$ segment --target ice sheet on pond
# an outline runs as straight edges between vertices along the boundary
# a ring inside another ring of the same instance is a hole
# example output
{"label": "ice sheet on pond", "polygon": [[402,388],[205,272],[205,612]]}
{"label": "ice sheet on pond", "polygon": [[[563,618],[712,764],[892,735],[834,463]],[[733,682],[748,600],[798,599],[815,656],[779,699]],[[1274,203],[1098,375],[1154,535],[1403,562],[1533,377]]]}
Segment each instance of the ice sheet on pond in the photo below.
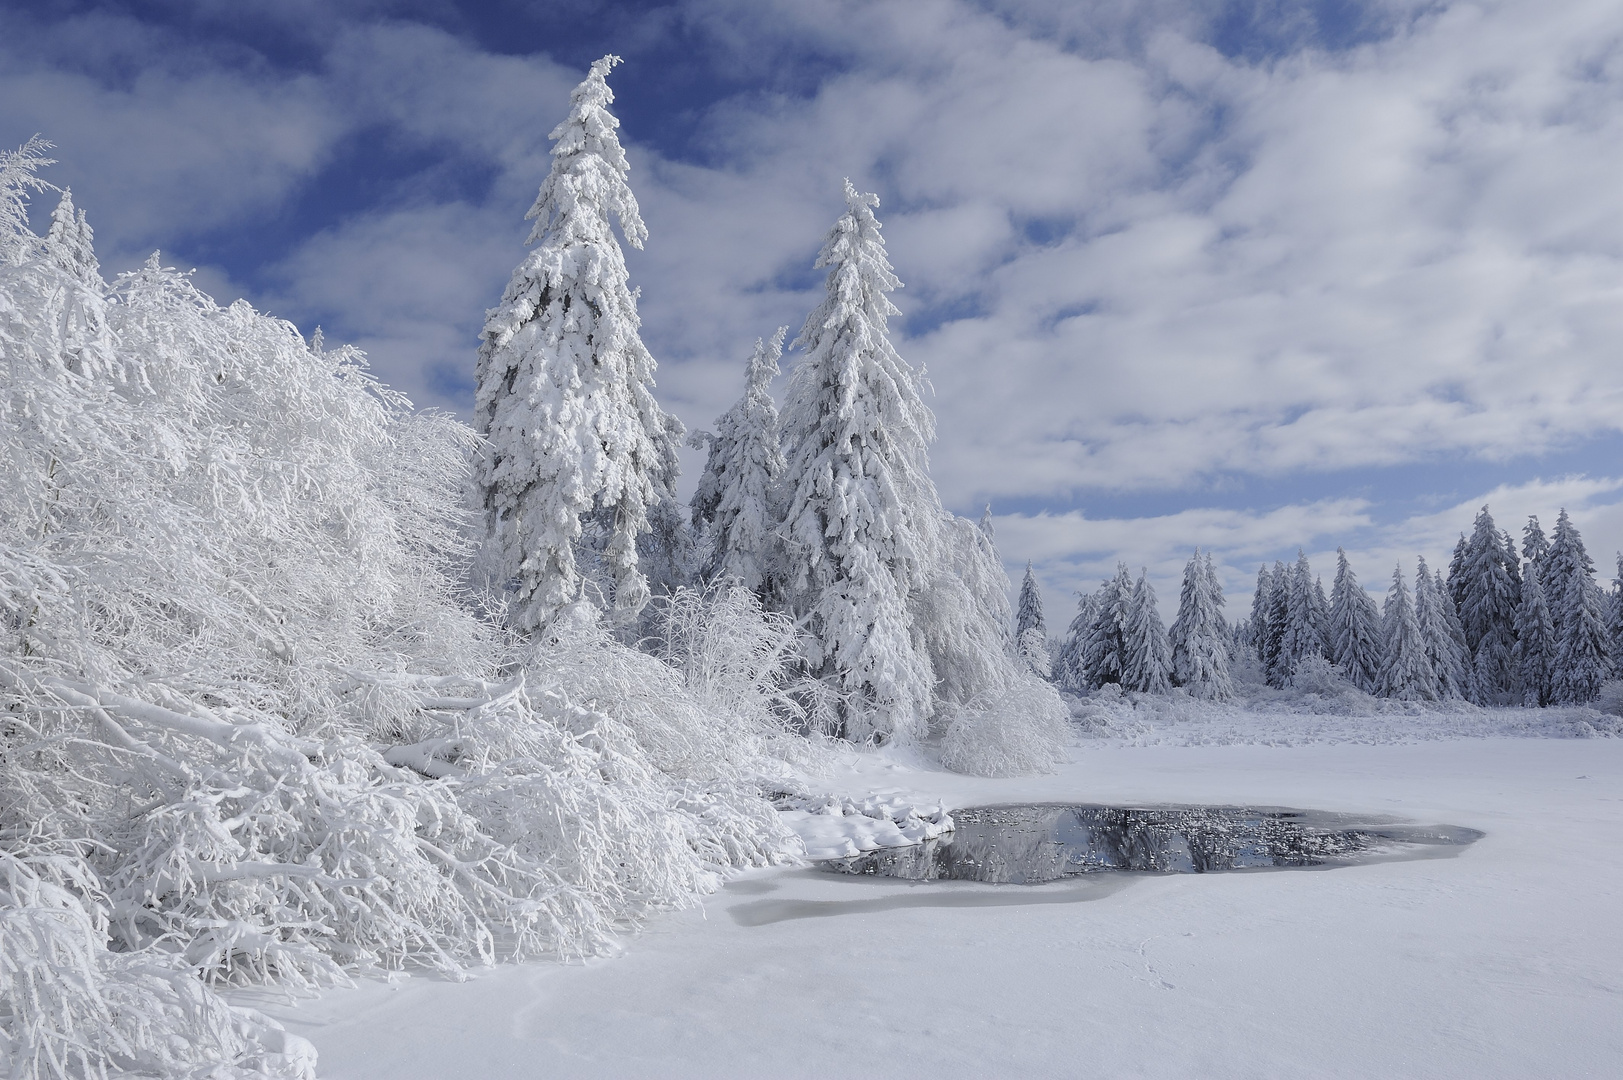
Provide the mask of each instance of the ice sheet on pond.
{"label": "ice sheet on pond", "polygon": [[1454,853],[1482,836],[1477,830],[1445,825],[1432,826],[1379,818],[1272,807],[1118,807],[1075,805],[1013,805],[954,811],[955,832],[908,847],[885,848],[823,862],[822,867],[841,873],[919,880],[964,880],[1003,884],[1037,884],[1075,875],[1112,871],[1183,873],[1321,867]]}

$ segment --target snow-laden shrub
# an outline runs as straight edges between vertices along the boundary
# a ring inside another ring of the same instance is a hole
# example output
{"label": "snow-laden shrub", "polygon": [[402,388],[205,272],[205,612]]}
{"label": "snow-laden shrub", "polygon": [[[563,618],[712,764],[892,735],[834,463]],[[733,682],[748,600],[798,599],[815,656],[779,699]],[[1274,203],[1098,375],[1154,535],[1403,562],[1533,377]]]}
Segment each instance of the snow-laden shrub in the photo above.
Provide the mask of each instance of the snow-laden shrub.
{"label": "snow-laden shrub", "polygon": [[941,732],[941,760],[948,769],[980,775],[1007,775],[1049,771],[1063,759],[1067,710],[1057,690],[1029,670],[1007,635],[1011,612],[1006,595],[1010,584],[990,537],[968,519],[943,514],[938,526],[936,559],[942,570],[913,602],[915,625],[937,675],[935,728]]}
{"label": "snow-laden shrub", "polygon": [[[449,973],[506,956],[599,953],[643,913],[714,887],[727,869],[781,859],[792,844],[755,786],[790,738],[743,681],[722,661],[696,680],[585,625],[557,640],[516,645],[480,614],[500,606],[463,594],[470,556],[462,498],[475,440],[455,419],[418,412],[370,377],[358,352],[327,348],[241,302],[223,309],[155,259],[109,288],[82,257],[62,258],[9,209],[20,183],[15,155],[0,161],[0,845],[11,879],[2,951],[29,1014],[4,994],[6,1050],[23,1074],[74,1075],[106,1067],[177,1075],[203,1068],[276,1071],[270,1026],[223,1008],[201,981],[316,986],[368,969],[431,966]],[[43,843],[82,853],[77,879],[27,878],[24,853]],[[68,1032],[95,1053],[65,1057],[44,1031]]]}
{"label": "snow-laden shrub", "polygon": [[1609,680],[1601,684],[1599,692],[1593,703],[1593,707],[1600,712],[1614,716],[1623,716],[1623,681],[1617,680]]}
{"label": "snow-laden shrub", "polygon": [[1322,655],[1307,655],[1298,661],[1289,680],[1291,689],[1304,693],[1311,693],[1326,697],[1356,693],[1357,689],[1338,668]]}
{"label": "snow-laden shrub", "polygon": [[800,692],[805,684],[790,680],[789,665],[796,657],[796,629],[786,617],[764,613],[749,590],[729,587],[700,592],[684,588],[658,600],[653,623],[659,635],[647,642],[654,654],[627,649],[584,603],[567,610],[525,654],[529,665],[545,668],[567,688],[573,702],[610,712],[624,725],[653,766],[666,775],[699,782],[736,781],[784,770],[783,756],[803,756],[809,748],[791,729],[829,710]]}
{"label": "snow-laden shrub", "polygon": [[1001,777],[1052,771],[1063,758],[1068,711],[1058,691],[1036,676],[1022,671],[1014,674],[1002,687],[977,699],[949,706],[940,752],[941,761],[948,769],[973,775]]}
{"label": "snow-laden shrub", "polygon": [[182,1075],[313,1078],[314,1049],[260,1014],[232,1007],[188,974],[138,957],[107,952],[105,906],[95,901],[99,889],[93,872],[76,854],[0,851],[0,1069],[19,1080],[56,1076],[103,1076],[110,1070],[123,1075],[166,1077]]}

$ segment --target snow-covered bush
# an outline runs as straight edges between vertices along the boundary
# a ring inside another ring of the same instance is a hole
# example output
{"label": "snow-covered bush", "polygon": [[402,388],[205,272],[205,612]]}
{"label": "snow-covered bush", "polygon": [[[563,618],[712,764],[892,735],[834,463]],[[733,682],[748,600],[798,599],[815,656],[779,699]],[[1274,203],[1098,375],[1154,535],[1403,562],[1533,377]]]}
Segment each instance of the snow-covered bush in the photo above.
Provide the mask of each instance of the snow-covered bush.
{"label": "snow-covered bush", "polygon": [[1602,684],[1593,705],[1600,712],[1615,716],[1623,717],[1623,680],[1608,680]]}
{"label": "snow-covered bush", "polygon": [[313,1076],[314,1048],[266,1018],[231,1006],[190,976],[136,956],[120,956],[106,951],[106,916],[95,875],[77,853],[25,849],[20,852],[0,850],[0,1071],[19,1080],[56,1076],[135,1075],[277,1076],[300,1080]]}
{"label": "snow-covered bush", "polygon": [[1318,655],[1311,655],[1302,658],[1297,664],[1290,680],[1290,688],[1301,693],[1310,693],[1328,697],[1356,692],[1357,688],[1340,670],[1325,657]]}
{"label": "snow-covered bush", "polygon": [[988,691],[978,699],[947,705],[945,730],[940,746],[941,762],[953,771],[982,776],[1010,776],[1051,771],[1062,759],[1068,711],[1058,691],[1045,681],[1029,673],[1021,672],[996,691]]}
{"label": "snow-covered bush", "polygon": [[[480,614],[501,606],[465,593],[472,555],[462,499],[477,439],[453,418],[421,412],[371,378],[354,349],[330,349],[240,302],[223,309],[156,259],[108,288],[87,258],[88,225],[59,241],[33,236],[20,209],[42,158],[37,148],[0,159],[0,865],[7,892],[0,900],[0,1030],[13,1075],[76,1075],[110,1069],[173,1075],[209,1069],[296,1075],[310,1064],[295,1041],[211,996],[205,982],[322,986],[357,971],[429,965],[449,973],[507,956],[602,953],[631,919],[715,887],[726,869],[783,859],[792,846],[755,781],[785,767],[773,754],[802,753],[775,717],[785,690],[772,659],[788,629],[754,611],[722,623],[690,620],[700,662],[687,673],[614,641],[588,618],[558,625],[548,640],[514,641]],[[78,242],[67,259],[52,244]]]}

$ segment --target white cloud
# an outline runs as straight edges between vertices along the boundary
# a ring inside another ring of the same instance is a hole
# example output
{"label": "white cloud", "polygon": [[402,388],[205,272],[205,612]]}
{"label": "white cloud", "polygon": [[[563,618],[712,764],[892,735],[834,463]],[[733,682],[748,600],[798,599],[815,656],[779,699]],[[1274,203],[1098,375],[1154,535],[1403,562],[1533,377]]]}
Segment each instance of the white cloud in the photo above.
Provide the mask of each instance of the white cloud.
{"label": "white cloud", "polygon": [[[1445,461],[1503,461],[1623,429],[1614,344],[1623,338],[1623,216],[1617,215],[1616,177],[1623,174],[1623,11],[1614,2],[1382,4],[1364,10],[1390,32],[1346,52],[1301,48],[1254,60],[1232,60],[1205,43],[1210,9],[1185,3],[892,0],[888,2],[693,0],[680,16],[730,50],[714,61],[744,88],[702,110],[692,160],[670,161],[631,138],[632,179],[650,228],[649,249],[629,256],[664,401],[692,426],[705,426],[734,399],[751,341],[784,323],[797,332],[819,286],[809,264],[837,211],[842,176],[879,192],[901,292],[900,351],[931,371],[939,424],[935,479],[954,508],[1049,502],[1056,513],[999,519],[1005,553],[1039,560],[1053,601],[1109,572],[1119,556],[1149,568],[1164,596],[1196,542],[1220,553],[1229,591],[1247,590],[1257,562],[1304,544],[1321,574],[1345,542],[1367,585],[1382,589],[1394,560],[1441,559],[1484,499],[1516,530],[1528,511],[1550,523],[1564,499],[1598,553],[1623,545],[1623,510],[1612,479],[1525,480],[1436,512],[1390,523],[1377,485],[1359,498],[1283,498],[1253,510],[1199,509],[1216,477],[1266,478]],[[63,145],[57,180],[73,182],[113,265],[200,234],[272,216],[358,133],[371,130],[483,171],[489,182],[446,195],[430,173],[303,237],[257,283],[260,305],[355,337],[383,373],[423,403],[447,405],[445,371],[471,368],[477,326],[521,253],[522,217],[547,166],[545,139],[578,75],[543,56],[500,56],[434,29],[314,6],[326,55],[295,76],[187,48],[131,19],[82,17],[0,43],[0,124],[22,139],[38,128]],[[1060,511],[1096,492],[1161,492],[1182,511],[1105,521]],[[1311,34],[1306,25],[1266,27],[1280,41]],[[244,287],[206,266],[217,288]],[[1441,464],[1433,488],[1457,487]]]}
{"label": "white cloud", "polygon": [[[58,145],[51,181],[72,186],[81,207],[89,207],[105,261],[118,266],[222,225],[238,225],[275,208],[299,182],[317,169],[346,126],[313,76],[227,70],[198,54],[189,66],[167,52],[174,43],[128,19],[94,15],[70,21],[39,37],[0,33],[0,126],[15,142],[39,132]],[[55,53],[90,51],[73,66],[51,62]],[[94,77],[84,69],[107,63]],[[128,77],[115,77],[134,64]]]}
{"label": "white cloud", "polygon": [[[936,454],[943,493],[960,507],[987,496],[1063,496],[1072,489],[1182,486],[1220,469],[1267,473],[1411,462],[1447,450],[1496,459],[1616,428],[1623,414],[1610,351],[1623,326],[1623,240],[1609,176],[1623,166],[1618,45],[1623,18],[1613,4],[1566,4],[1554,19],[1528,6],[1453,7],[1349,54],[1302,53],[1264,69],[1235,64],[1169,31],[1155,36],[1141,55],[1085,58],[961,6],[913,5],[816,6],[820,38],[860,60],[810,100],[728,112],[730,146],[751,148],[738,172],[755,185],[848,170],[886,196],[894,262],[916,290],[901,305],[974,292],[981,313],[904,344],[905,354],[931,367],[943,429],[953,440]],[[1077,222],[1077,232],[1048,248],[1024,241],[1013,225],[1030,214]],[[712,220],[732,206],[732,192],[684,209]],[[776,7],[761,33],[807,29]],[[905,241],[960,226],[959,237]]]}

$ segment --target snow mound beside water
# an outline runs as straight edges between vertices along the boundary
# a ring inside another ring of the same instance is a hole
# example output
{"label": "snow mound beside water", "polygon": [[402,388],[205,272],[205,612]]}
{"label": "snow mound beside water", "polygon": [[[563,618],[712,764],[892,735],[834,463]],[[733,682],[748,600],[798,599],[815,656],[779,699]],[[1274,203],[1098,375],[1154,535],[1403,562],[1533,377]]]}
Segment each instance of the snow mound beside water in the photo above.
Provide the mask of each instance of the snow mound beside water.
{"label": "snow mound beside water", "polygon": [[800,836],[808,859],[819,860],[852,856],[883,847],[909,846],[933,839],[953,830],[953,822],[941,804],[920,804],[897,792],[881,792],[857,801],[847,797],[833,795],[797,797],[780,801],[779,821]]}

